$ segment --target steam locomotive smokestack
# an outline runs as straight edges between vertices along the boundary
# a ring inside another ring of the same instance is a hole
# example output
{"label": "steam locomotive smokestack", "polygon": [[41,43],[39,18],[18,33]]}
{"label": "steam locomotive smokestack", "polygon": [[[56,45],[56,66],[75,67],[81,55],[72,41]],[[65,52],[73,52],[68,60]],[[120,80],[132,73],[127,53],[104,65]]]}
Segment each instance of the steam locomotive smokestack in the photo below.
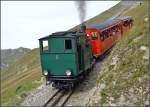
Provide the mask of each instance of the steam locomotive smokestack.
{"label": "steam locomotive smokestack", "polygon": [[84,0],[80,1],[76,1],[77,6],[79,14],[80,21],[81,23],[85,20],[86,14],[86,1]]}
{"label": "steam locomotive smokestack", "polygon": [[84,32],[86,31],[86,26],[83,22],[83,24],[81,24],[81,31]]}

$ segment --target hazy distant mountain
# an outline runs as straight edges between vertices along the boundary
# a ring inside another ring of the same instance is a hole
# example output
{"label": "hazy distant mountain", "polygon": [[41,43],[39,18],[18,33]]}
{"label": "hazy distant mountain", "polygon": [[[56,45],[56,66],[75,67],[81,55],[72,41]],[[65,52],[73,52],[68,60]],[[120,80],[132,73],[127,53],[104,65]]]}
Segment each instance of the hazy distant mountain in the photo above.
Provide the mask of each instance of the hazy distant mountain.
{"label": "hazy distant mountain", "polygon": [[14,49],[1,49],[1,63],[0,68],[3,69],[9,67],[10,64],[14,62],[18,59],[20,58],[28,52],[30,51],[30,49],[21,47]]}

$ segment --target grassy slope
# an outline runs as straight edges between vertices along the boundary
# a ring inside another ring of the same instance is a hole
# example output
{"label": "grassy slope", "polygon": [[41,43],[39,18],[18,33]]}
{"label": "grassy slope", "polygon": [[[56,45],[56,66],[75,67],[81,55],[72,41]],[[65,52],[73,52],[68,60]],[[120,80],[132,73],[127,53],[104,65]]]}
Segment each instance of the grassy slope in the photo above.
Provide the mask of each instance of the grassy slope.
{"label": "grassy slope", "polygon": [[14,105],[18,104],[23,100],[30,90],[31,90],[40,84],[41,84],[40,79],[41,75],[40,71],[39,56],[39,49],[34,49],[22,58],[21,59],[16,61],[16,63],[12,64],[9,68],[9,69],[4,72],[1,73],[1,98],[2,104],[7,105]]}
{"label": "grassy slope", "polygon": [[[133,9],[128,12],[122,15],[126,15],[133,16],[134,20],[134,26],[131,30],[130,32],[124,34],[120,41],[117,44],[113,49],[109,57],[104,61],[102,65],[102,69],[99,75],[99,77],[97,81],[99,91],[96,93],[97,99],[90,102],[90,105],[118,105],[122,104],[133,105],[143,105],[148,102],[149,78],[148,74],[149,68],[148,70],[149,64],[149,60],[143,58],[144,55],[147,50],[140,50],[141,46],[144,46],[149,47],[149,22],[145,22],[143,18],[148,17],[148,1],[141,6],[139,6]],[[112,63],[115,62],[115,64]],[[112,101],[109,100],[112,99]]]}

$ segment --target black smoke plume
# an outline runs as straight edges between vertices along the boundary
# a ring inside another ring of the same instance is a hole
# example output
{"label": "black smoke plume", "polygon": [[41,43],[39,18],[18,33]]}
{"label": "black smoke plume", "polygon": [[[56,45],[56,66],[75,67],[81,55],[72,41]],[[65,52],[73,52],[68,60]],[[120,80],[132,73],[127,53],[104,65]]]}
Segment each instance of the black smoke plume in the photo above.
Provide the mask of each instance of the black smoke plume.
{"label": "black smoke plume", "polygon": [[80,1],[76,1],[77,8],[79,13],[80,22],[82,23],[85,19],[86,15],[86,1],[84,0]]}

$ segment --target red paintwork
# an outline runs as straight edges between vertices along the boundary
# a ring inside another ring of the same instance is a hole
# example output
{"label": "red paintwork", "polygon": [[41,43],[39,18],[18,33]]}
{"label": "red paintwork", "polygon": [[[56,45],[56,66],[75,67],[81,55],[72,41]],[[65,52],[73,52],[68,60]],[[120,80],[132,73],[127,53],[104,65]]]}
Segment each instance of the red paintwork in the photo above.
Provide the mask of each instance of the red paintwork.
{"label": "red paintwork", "polygon": [[[124,34],[122,33],[129,31],[133,25],[133,21],[132,19],[132,24],[130,24],[126,27],[127,28],[123,27],[123,23],[124,24],[126,20],[123,20],[117,19],[120,20],[118,23],[110,26],[104,29],[88,28],[86,29],[87,37],[90,42],[92,49],[93,56],[98,57],[100,56],[115,44],[119,38]],[[106,30],[110,30],[109,35],[110,36],[103,41],[101,41],[100,37],[100,33],[104,31],[108,31]],[[118,26],[118,31],[119,32],[116,32],[113,36],[112,29],[111,31],[112,27],[114,27],[116,28],[117,28],[116,25]],[[92,38],[92,33],[95,32],[96,32],[98,37],[96,38],[98,39],[94,40]]]}

